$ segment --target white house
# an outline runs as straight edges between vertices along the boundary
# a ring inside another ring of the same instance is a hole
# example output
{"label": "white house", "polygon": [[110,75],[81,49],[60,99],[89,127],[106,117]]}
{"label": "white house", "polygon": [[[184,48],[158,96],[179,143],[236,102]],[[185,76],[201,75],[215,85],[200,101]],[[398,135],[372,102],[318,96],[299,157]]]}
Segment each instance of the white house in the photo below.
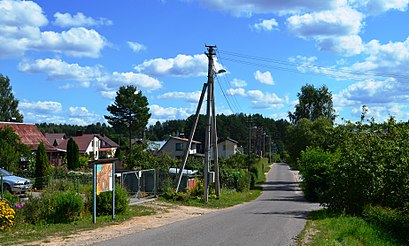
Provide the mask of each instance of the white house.
{"label": "white house", "polygon": [[227,138],[227,139],[218,143],[218,157],[221,158],[228,158],[233,155],[239,152],[240,152],[238,146],[238,141],[234,140],[230,138]]}

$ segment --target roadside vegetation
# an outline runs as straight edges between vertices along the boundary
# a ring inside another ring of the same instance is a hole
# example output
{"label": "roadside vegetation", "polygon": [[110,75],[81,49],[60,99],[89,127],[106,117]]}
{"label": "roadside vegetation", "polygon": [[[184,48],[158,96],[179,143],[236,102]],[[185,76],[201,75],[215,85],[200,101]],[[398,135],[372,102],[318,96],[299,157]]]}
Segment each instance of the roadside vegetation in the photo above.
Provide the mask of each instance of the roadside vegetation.
{"label": "roadside vegetation", "polygon": [[[398,242],[398,245],[409,245],[409,226],[409,125],[405,122],[396,122],[393,117],[383,123],[376,123],[374,119],[366,120],[367,107],[363,106],[361,120],[355,123],[346,121],[341,125],[334,125],[332,117],[328,117],[322,112],[318,118],[304,113],[294,113],[293,116],[299,115],[308,116],[300,119],[294,118],[293,124],[288,127],[287,131],[288,141],[287,149],[290,156],[289,160],[292,167],[299,169],[302,179],[301,186],[307,199],[319,203],[326,208],[325,212],[321,212],[317,219],[317,213],[312,213],[307,231],[313,231],[312,241],[317,243],[312,245],[330,245],[340,244],[345,245],[388,245],[380,243],[374,244],[371,238],[375,235],[380,238],[374,241]],[[301,111],[312,112],[308,106],[315,110],[317,105],[305,102],[305,90],[299,95],[300,103],[295,109]],[[306,101],[316,102],[321,100],[310,100]],[[368,234],[358,232],[367,231]]]}

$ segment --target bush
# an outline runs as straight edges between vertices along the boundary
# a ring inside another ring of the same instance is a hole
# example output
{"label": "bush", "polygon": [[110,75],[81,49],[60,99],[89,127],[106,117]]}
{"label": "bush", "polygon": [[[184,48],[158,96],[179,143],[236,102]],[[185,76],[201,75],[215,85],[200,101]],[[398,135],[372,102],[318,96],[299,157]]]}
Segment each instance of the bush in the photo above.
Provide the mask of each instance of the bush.
{"label": "bush", "polygon": [[405,214],[400,211],[388,208],[384,208],[379,206],[366,206],[363,214],[365,219],[371,223],[376,225],[380,228],[386,231],[393,236],[399,240],[402,241],[402,245],[409,245],[409,233],[408,235],[409,227],[409,215]]}
{"label": "bush", "polygon": [[[97,215],[111,215],[112,213],[112,192],[110,191],[105,191],[107,192],[103,192],[96,196]],[[129,201],[128,194],[126,190],[126,189],[119,185],[115,185],[115,213],[118,214],[128,211],[129,207]],[[88,193],[88,197],[87,201],[88,201],[87,207],[91,213],[93,208],[92,203],[92,191],[91,189]]]}
{"label": "bush", "polygon": [[23,216],[25,222],[33,224],[50,223],[65,223],[73,221],[79,217],[83,208],[83,201],[81,195],[72,191],[64,192],[60,192],[44,191],[40,197],[35,198],[31,198],[25,205],[22,210]]}
{"label": "bush", "polygon": [[15,211],[9,204],[6,200],[0,200],[0,231],[2,231],[9,230],[14,224],[15,215]]}
{"label": "bush", "polygon": [[302,151],[298,164],[300,172],[303,178],[301,186],[304,192],[306,198],[311,201],[323,203],[328,192],[328,188],[331,184],[331,180],[333,173],[333,167],[335,163],[339,160],[339,153],[332,153],[325,151],[321,148],[317,147],[307,147],[306,151]]}
{"label": "bush", "polygon": [[224,169],[226,170],[221,170],[220,175],[221,186],[230,189],[234,189],[239,192],[241,192],[246,191],[250,189],[251,178],[251,174],[246,170],[242,169]]}
{"label": "bush", "polygon": [[83,208],[83,200],[80,194],[72,191],[64,192],[56,193],[55,200],[55,209],[52,219],[54,223],[64,223],[71,222],[77,219],[80,215]]}

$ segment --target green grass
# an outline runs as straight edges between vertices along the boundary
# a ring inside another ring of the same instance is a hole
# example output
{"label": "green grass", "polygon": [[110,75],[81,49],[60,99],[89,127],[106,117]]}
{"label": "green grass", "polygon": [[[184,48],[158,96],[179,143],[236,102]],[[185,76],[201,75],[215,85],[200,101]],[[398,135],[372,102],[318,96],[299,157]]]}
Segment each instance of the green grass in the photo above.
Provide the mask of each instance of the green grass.
{"label": "green grass", "polygon": [[210,208],[224,208],[234,206],[240,204],[244,202],[248,202],[255,199],[261,194],[261,190],[252,190],[245,192],[237,192],[233,190],[223,189],[222,188],[219,200],[213,196],[209,196],[208,204],[207,202],[206,204],[202,198],[188,201],[184,202],[180,202],[180,204],[191,206],[203,207]]}
{"label": "green grass", "polygon": [[[378,229],[377,227],[369,223],[360,217],[340,215],[335,215],[328,212],[327,210],[323,209],[324,210],[315,211],[310,213],[308,222],[304,230],[299,237],[299,245],[313,245],[311,246],[320,245],[318,246],[325,245],[350,245],[354,246],[365,245],[384,246],[400,245],[397,241],[387,234]],[[302,243],[306,241],[309,243]]]}
{"label": "green grass", "polygon": [[120,223],[132,217],[151,215],[155,213],[154,209],[146,206],[137,205],[139,206],[131,206],[128,212],[121,214],[117,214],[114,221],[112,220],[112,216],[101,216],[97,217],[97,223],[93,225],[92,219],[92,215],[85,216],[79,220],[66,224],[41,224],[37,225],[25,224],[17,225],[9,232],[0,233],[0,245],[19,244],[27,243],[27,242],[45,239],[50,236],[68,236],[80,231],[89,230],[97,228]]}

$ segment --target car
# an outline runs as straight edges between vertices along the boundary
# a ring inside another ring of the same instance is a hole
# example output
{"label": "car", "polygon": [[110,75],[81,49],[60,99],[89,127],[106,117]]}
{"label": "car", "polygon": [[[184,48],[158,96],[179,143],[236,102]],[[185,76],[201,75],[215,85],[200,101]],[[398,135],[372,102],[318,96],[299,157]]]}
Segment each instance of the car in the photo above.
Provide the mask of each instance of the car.
{"label": "car", "polygon": [[20,177],[14,175],[2,168],[0,168],[0,176],[3,176],[3,187],[4,191],[7,190],[12,193],[24,193],[32,189],[33,185],[33,183],[28,179]]}

